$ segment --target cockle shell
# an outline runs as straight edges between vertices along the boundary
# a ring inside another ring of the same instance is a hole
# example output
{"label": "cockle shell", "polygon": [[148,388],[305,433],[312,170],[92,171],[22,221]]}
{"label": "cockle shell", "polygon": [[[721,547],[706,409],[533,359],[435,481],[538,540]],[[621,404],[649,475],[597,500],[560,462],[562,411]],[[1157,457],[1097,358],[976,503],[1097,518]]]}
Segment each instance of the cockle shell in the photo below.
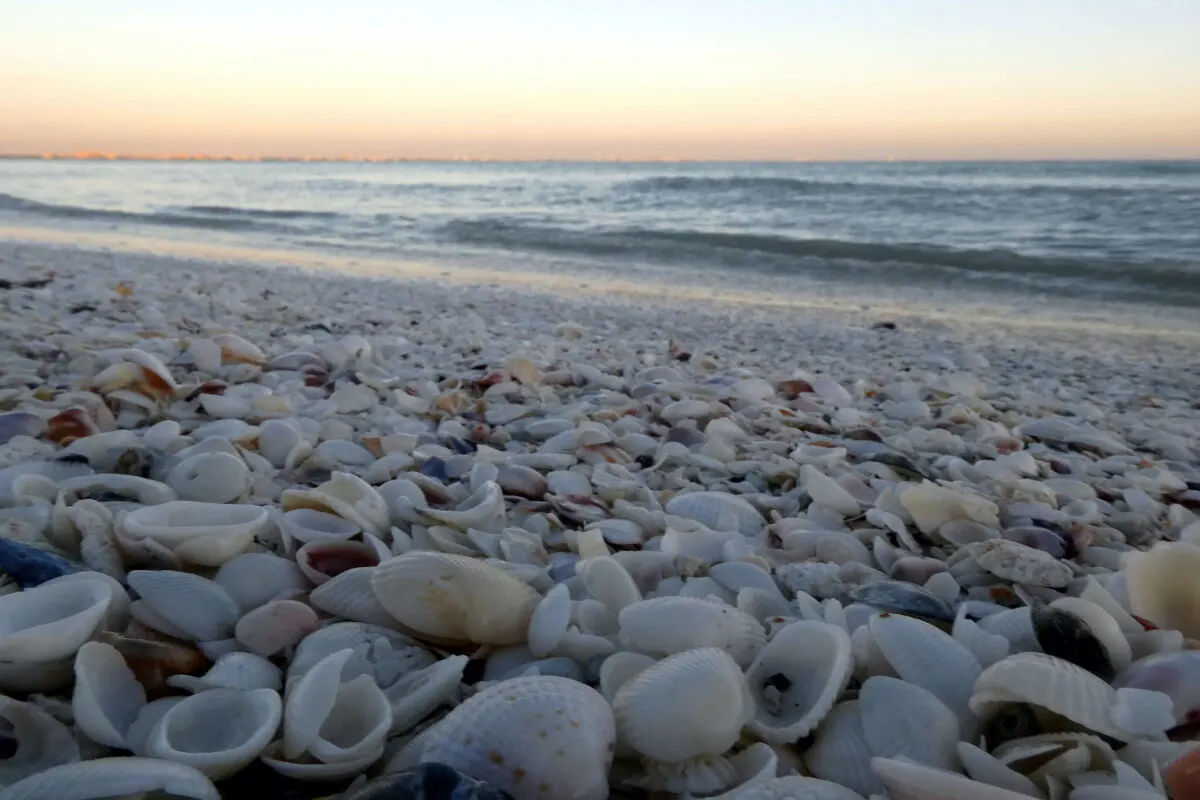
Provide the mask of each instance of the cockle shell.
{"label": "cockle shell", "polygon": [[237,605],[221,587],[214,582],[193,574],[174,571],[150,571],[136,570],[128,574],[129,585],[141,596],[131,607],[133,614],[149,626],[178,637],[204,642],[229,638],[241,613]]}
{"label": "cockle shell", "polygon": [[199,693],[183,700],[169,709],[153,728],[144,747],[146,755],[193,766],[212,780],[219,780],[240,770],[256,758],[265,748],[278,728],[282,713],[282,702],[278,693],[271,689],[238,690],[217,688]]}
{"label": "cockle shell", "polygon": [[266,508],[247,505],[230,505],[184,501],[175,501],[135,510],[124,517],[124,529],[130,536],[151,538],[169,547],[183,560],[203,566],[219,566],[245,551],[251,544],[255,535],[267,521],[268,515]]}
{"label": "cockle shell", "polygon": [[833,707],[849,682],[853,665],[850,640],[844,629],[818,621],[797,621],[786,625],[777,631],[746,672],[746,680],[755,709],[749,726],[766,742],[781,744],[794,742],[810,733]]}
{"label": "cockle shell", "polygon": [[412,551],[379,564],[371,573],[371,587],[382,606],[397,620],[412,630],[438,641],[485,644],[513,644],[525,640],[530,619],[541,598],[532,588],[496,567],[470,557],[425,551]]}
{"label": "cockle shell", "polygon": [[717,648],[701,648],[675,654],[647,668],[622,686],[613,701],[613,708],[621,741],[643,757],[647,768],[647,782],[662,790],[713,793],[727,789],[736,776],[723,755],[737,740],[743,727],[754,714],[754,707],[741,671],[729,655]]}
{"label": "cockle shell", "polygon": [[248,612],[283,594],[305,592],[310,589],[310,583],[294,561],[268,553],[246,553],[235,557],[224,563],[213,578],[214,582],[223,588],[244,612]]}
{"label": "cockle shell", "polygon": [[605,800],[608,796],[608,771],[612,761],[615,732],[613,712],[600,694],[582,683],[554,676],[532,676],[505,681],[474,695],[421,736],[421,762],[441,762],[508,792],[517,800]]}
{"label": "cockle shell", "polygon": [[621,609],[619,616],[620,636],[625,648],[659,656],[663,656],[703,647],[716,647],[725,651],[742,667],[749,666],[766,643],[766,634],[761,624],[751,616],[714,599],[700,599],[689,597],[660,597],[633,603]]}

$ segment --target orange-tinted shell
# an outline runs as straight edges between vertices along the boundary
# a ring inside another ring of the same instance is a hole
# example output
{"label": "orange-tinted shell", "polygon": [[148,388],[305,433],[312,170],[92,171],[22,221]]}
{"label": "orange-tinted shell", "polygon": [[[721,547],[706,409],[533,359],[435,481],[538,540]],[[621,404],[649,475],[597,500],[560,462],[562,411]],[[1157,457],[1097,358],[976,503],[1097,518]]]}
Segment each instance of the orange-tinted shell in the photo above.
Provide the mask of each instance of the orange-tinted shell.
{"label": "orange-tinted shell", "polygon": [[1172,800],[1200,800],[1200,750],[1192,750],[1174,761],[1167,770],[1165,776],[1166,787]]}
{"label": "orange-tinted shell", "polygon": [[94,422],[86,409],[76,406],[58,413],[46,422],[44,438],[64,446],[80,438],[87,437],[100,432],[99,426]]}

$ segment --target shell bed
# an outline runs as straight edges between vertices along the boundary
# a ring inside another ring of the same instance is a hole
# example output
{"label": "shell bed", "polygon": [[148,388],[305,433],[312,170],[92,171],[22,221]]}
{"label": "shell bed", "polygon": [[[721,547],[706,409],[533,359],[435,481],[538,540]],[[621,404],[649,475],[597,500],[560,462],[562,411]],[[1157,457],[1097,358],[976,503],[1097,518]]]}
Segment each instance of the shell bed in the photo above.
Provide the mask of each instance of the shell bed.
{"label": "shell bed", "polygon": [[160,282],[128,280],[83,309],[78,296],[97,279],[63,274],[51,286],[6,289],[0,357],[0,741],[0,800],[88,800],[107,797],[554,800],[687,797],[732,800],[1139,800],[1200,798],[1200,480],[1193,387],[1105,378],[1095,384],[1023,370],[1020,352],[950,345],[948,336],[891,325],[788,343],[788,357],[763,355],[729,317],[724,340],[680,314],[669,333],[624,309],[594,309],[578,321],[504,316],[505,300],[442,312],[413,304],[411,290],[364,282],[299,282],[329,292],[315,306],[260,277],[221,282],[202,273],[163,274]]}

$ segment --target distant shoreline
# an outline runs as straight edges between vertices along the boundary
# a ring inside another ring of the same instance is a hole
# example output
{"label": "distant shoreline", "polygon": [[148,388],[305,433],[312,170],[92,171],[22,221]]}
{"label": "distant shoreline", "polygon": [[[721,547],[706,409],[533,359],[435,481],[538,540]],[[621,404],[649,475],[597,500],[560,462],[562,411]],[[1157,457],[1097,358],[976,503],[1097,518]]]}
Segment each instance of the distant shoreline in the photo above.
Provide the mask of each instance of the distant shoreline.
{"label": "distant shoreline", "polygon": [[162,155],[87,154],[42,154],[0,153],[0,161],[55,161],[179,163],[285,163],[373,164],[412,163],[452,164],[457,163],[527,164],[548,163],[579,164],[613,163],[618,164],[767,164],[792,163],[834,164],[841,163],[867,164],[903,163],[914,164],[943,163],[954,164],[1025,163],[1200,163],[1200,157],[1046,158],[967,158],[921,159],[896,158],[852,159],[795,158],[789,159],[698,159],[676,158],[557,158],[421,157],[346,157]]}

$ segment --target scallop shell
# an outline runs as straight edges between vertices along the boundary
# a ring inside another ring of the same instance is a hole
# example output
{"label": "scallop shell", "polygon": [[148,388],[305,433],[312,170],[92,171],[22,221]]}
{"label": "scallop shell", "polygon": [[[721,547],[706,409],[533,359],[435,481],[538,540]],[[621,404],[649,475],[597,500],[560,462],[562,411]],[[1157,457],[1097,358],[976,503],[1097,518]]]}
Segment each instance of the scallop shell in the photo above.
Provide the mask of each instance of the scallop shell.
{"label": "scallop shell", "polygon": [[372,586],[374,568],[362,567],[348,570],[313,590],[309,595],[308,602],[314,607],[326,613],[352,621],[394,628],[399,625],[380,602]]}
{"label": "scallop shell", "polygon": [[100,800],[104,798],[135,796],[162,791],[174,797],[196,800],[221,800],[220,794],[210,780],[201,772],[190,766],[152,758],[117,758],[96,759],[57,766],[37,773],[5,788],[2,794],[3,800]]}
{"label": "scallop shell", "polygon": [[[80,758],[79,748],[70,729],[39,707],[0,695],[0,719],[4,724],[8,747],[15,743],[15,752],[0,761],[0,788],[24,780],[60,765],[76,761]],[[0,790],[0,797],[8,798],[9,790]]]}
{"label": "scallop shell", "polygon": [[421,762],[441,762],[508,792],[521,800],[552,800],[559,797],[579,800],[606,800],[614,737],[613,712],[600,694],[582,683],[554,676],[534,676],[507,680],[472,696],[422,736]]}
{"label": "scallop shell", "polygon": [[956,715],[931,693],[916,685],[894,678],[880,676],[868,679],[861,688],[858,699],[864,734],[873,755],[888,757],[902,756],[927,765],[949,770],[957,769],[959,765],[957,750],[960,732]]}
{"label": "scallop shell", "polygon": [[525,641],[532,614],[541,598],[532,588],[498,568],[469,557],[426,551],[413,551],[381,563],[372,573],[371,586],[377,598],[390,615],[412,630],[439,641],[485,644],[511,644]]}
{"label": "scallop shell", "polygon": [[626,648],[660,656],[669,655],[700,647],[716,647],[725,651],[742,667],[748,666],[766,644],[766,634],[761,624],[751,616],[716,600],[685,597],[661,597],[637,602],[623,608],[619,613],[620,638]]}
{"label": "scallop shell", "polygon": [[703,648],[672,655],[648,668],[622,686],[612,703],[621,741],[643,756],[649,774],[647,787],[676,792],[713,793],[727,789],[734,778],[733,769],[722,756],[738,739],[743,727],[755,713],[741,670],[727,653],[715,648]]}
{"label": "scallop shell", "polygon": [[1017,653],[990,666],[979,675],[969,707],[983,720],[1007,703],[1026,703],[1052,712],[1066,718],[1088,730],[1122,741],[1129,741],[1132,737],[1113,722],[1110,710],[1116,701],[1115,690],[1094,675],[1071,663],[1040,653]]}
{"label": "scallop shell", "polygon": [[142,598],[133,605],[135,610],[141,602],[152,612],[151,627],[155,621],[165,622],[169,630],[165,632],[184,638],[205,642],[229,638],[241,613],[237,605],[221,587],[214,582],[193,574],[174,571],[151,571],[135,570],[128,574],[129,584]]}
{"label": "scallop shell", "polygon": [[268,515],[266,508],[247,505],[229,505],[183,501],[174,501],[139,509],[125,515],[123,523],[126,533],[134,537],[151,538],[169,547],[183,560],[205,566],[219,566],[245,551],[251,544],[255,535],[267,521]]}
{"label": "scallop shell", "polygon": [[746,680],[755,709],[750,726],[764,741],[781,744],[794,742],[810,733],[833,707],[849,681],[853,664],[849,637],[843,629],[822,622],[798,620],[779,629],[746,672]]}
{"label": "scallop shell", "polygon": [[705,491],[681,494],[668,501],[664,508],[665,513],[694,520],[715,531],[723,532],[736,531],[745,536],[755,536],[761,532],[766,523],[761,514],[745,500],[735,495],[726,493]]}
{"label": "scallop shell", "polygon": [[213,689],[189,697],[170,708],[153,728],[144,747],[146,755],[192,766],[214,781],[236,773],[256,758],[265,748],[278,728],[282,714],[282,702],[277,692],[270,689],[257,689],[246,691],[230,689]]}

